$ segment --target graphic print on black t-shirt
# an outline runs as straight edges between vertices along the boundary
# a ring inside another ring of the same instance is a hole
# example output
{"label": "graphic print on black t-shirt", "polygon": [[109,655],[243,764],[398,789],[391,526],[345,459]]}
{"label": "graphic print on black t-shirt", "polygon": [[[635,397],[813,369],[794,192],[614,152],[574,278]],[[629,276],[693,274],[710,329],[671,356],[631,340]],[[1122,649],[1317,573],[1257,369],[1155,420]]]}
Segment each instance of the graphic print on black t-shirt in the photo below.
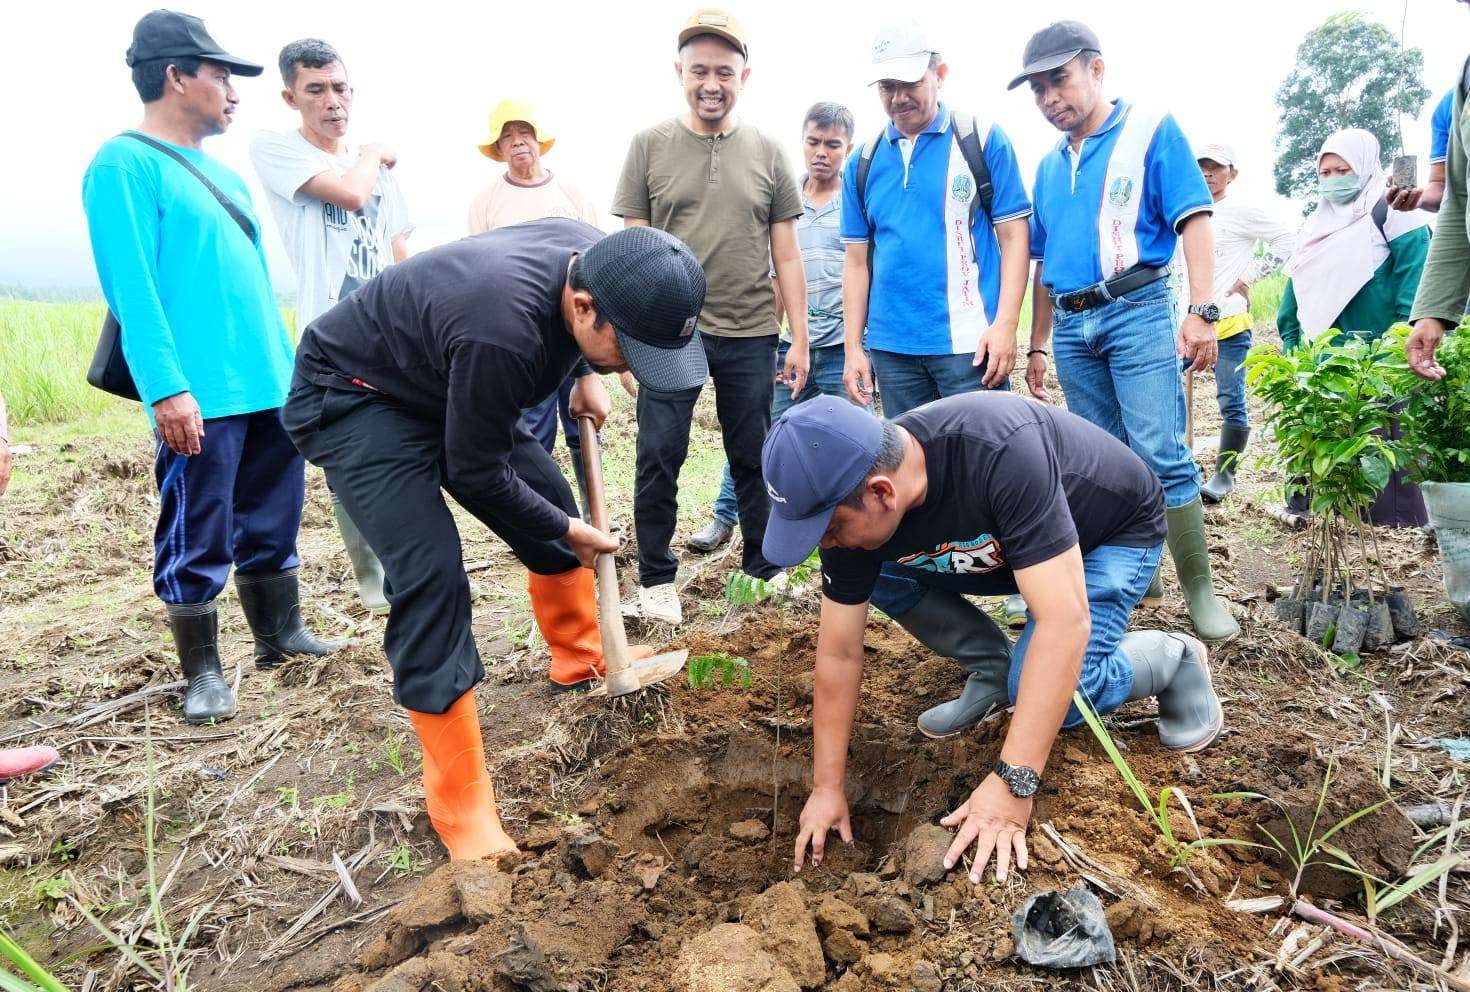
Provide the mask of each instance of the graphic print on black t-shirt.
{"label": "graphic print on black t-shirt", "polygon": [[929,551],[899,556],[896,560],[898,564],[926,571],[944,574],[981,574],[993,571],[1003,566],[1005,562],[997,539],[989,533],[984,533],[972,539],[961,541],[947,541]]}
{"label": "graphic print on black t-shirt", "polygon": [[375,190],[363,207],[352,213],[330,202],[322,201],[323,217],[328,239],[352,237],[352,244],[346,254],[346,264],[342,282],[334,298],[339,301],[345,299],[385,268],[391,258],[390,251],[391,240],[382,208],[382,195]]}

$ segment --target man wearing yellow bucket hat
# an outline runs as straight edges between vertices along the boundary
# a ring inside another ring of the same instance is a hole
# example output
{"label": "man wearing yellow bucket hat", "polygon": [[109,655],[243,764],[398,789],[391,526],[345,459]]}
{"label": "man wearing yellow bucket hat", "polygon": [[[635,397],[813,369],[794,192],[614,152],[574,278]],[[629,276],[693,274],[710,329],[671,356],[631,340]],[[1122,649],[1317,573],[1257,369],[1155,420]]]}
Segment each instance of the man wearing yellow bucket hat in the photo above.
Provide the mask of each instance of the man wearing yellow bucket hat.
{"label": "man wearing yellow bucket hat", "polygon": [[[540,159],[556,144],[530,102],[508,98],[499,102],[491,112],[488,129],[478,148],[487,158],[506,164],[506,171],[485,187],[474,199],[469,210],[468,227],[471,235],[551,216],[575,219],[600,227],[594,205],[584,193],[544,167]],[[548,453],[554,452],[559,418],[562,425],[578,486],[579,497],[586,503],[577,429],[569,414],[569,398],[573,381],[569,377],[555,394],[525,412],[525,425]],[[624,387],[632,392],[625,376]]]}

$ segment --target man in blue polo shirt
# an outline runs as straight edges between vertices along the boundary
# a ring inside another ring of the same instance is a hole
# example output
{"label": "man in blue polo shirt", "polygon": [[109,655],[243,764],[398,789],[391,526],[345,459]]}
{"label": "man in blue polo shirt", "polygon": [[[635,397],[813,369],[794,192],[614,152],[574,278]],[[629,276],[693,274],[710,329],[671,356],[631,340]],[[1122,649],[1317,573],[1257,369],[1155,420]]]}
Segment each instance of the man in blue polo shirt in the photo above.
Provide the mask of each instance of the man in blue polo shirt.
{"label": "man in blue polo shirt", "polygon": [[[1199,471],[1183,439],[1186,409],[1177,358],[1189,359],[1193,370],[1212,368],[1217,356],[1213,278],[1212,201],[1188,141],[1172,117],[1103,98],[1104,65],[1097,35],[1079,22],[1061,21],[1035,34],[1026,45],[1022,71],[1008,88],[1029,84],[1039,110],[1065,136],[1038,166],[1031,223],[1031,255],[1036,260],[1032,330],[1026,378],[1033,396],[1048,398],[1043,382],[1049,339],[1054,333],[1058,375],[1070,409],[1127,442],[1157,474],[1165,491],[1169,546],[1196,632],[1207,642],[1225,641],[1239,634],[1239,626],[1214,592],[1201,501]],[[1189,307],[1181,327],[1176,328],[1167,267],[1181,237],[1189,274]]]}
{"label": "man in blue polo shirt", "polygon": [[[1015,360],[1017,324],[1027,276],[1027,219],[1031,210],[1012,146],[1001,128],[951,110],[938,96],[949,70],[922,25],[907,19],[880,32],[874,40],[872,78],[890,124],[857,155],[851,157],[844,172],[841,234],[847,246],[844,267],[845,383],[853,401],[865,405],[871,401],[874,372],[882,384],[884,413],[892,417],[942,397],[985,388],[1005,388]],[[864,329],[873,362],[864,353]]]}
{"label": "man in blue polo shirt", "polygon": [[144,108],[141,125],[103,143],[83,177],[83,201],[98,276],[109,307],[121,325],[123,354],[157,437],[155,467],[160,503],[155,539],[154,590],[166,606],[175,645],[187,680],[182,716],[192,724],[227,719],[237,708],[219,658],[216,601],[234,565],[236,591],[255,640],[256,667],[273,667],[289,654],[325,654],[336,646],[313,637],[302,624],[298,595],[296,542],[304,501],[304,462],[278,420],[292,368],[292,348],[274,297],[247,188],[238,175],[201,151],[202,140],[226,131],[238,105],[231,75],[259,76],[263,67],[225,53],[196,17],[158,9],[139,20],[126,59]]}

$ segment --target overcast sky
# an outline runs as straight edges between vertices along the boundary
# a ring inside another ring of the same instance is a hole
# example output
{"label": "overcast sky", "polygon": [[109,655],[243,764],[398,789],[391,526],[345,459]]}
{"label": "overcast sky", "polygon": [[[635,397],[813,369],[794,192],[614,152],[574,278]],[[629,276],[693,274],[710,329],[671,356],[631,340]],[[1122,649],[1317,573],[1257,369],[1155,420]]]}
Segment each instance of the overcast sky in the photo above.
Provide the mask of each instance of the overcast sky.
{"label": "overcast sky", "polygon": [[[272,66],[282,44],[305,35],[323,37],[343,52],[356,93],[352,138],[387,141],[400,151],[397,174],[418,228],[411,245],[418,251],[463,235],[468,201],[500,168],[476,150],[493,103],[511,95],[534,100],[558,142],[544,162],[586,190],[605,215],[631,134],[684,108],[673,73],[675,34],[697,0],[649,0],[633,5],[567,0],[522,3],[354,2],[345,4],[179,0],[182,9],[200,16],[227,51]],[[864,85],[873,31],[896,14],[912,14],[927,23],[951,69],[945,99],[1001,124],[1015,144],[1026,177],[1058,138],[1023,90],[1005,92],[1029,33],[1058,18],[1081,18],[1097,30],[1106,57],[1108,94],[1173,112],[1193,142],[1229,141],[1242,159],[1238,192],[1267,201],[1277,114],[1272,99],[1305,32],[1339,10],[1358,9],[1399,31],[1405,0],[1249,0],[1208,5],[1165,0],[1032,0],[1025,2],[794,3],[789,0],[743,0],[731,7],[750,35],[752,73],[737,110],[742,119],[783,139],[796,169],[802,112],[815,100],[839,100],[855,111],[860,141],[884,123],[875,91]],[[5,3],[0,59],[7,152],[0,162],[0,285],[73,286],[95,284],[80,201],[80,178],[100,141],[140,121],[140,108],[122,57],[145,3]],[[272,68],[261,78],[238,80],[241,108],[228,134],[205,141],[205,149],[245,175],[257,199],[277,288],[290,293],[292,277],[248,159],[248,139],[260,129],[290,129],[300,122],[279,99],[280,79]],[[1453,84],[1470,44],[1470,10],[1453,0],[1408,0],[1407,43],[1425,50],[1426,81],[1436,98]],[[1405,122],[1405,140],[1426,170],[1432,98],[1417,121]],[[1294,216],[1292,205],[1276,200],[1284,219]]]}

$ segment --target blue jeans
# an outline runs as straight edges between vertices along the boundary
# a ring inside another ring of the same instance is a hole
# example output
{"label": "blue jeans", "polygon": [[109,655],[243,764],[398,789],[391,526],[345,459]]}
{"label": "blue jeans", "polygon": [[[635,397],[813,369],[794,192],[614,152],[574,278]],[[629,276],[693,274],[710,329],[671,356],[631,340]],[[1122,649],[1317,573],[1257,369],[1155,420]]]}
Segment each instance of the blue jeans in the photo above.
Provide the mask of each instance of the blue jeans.
{"label": "blue jeans", "polygon": [[[792,398],[789,387],[775,384],[772,405],[772,420],[777,419],[794,405],[821,395],[847,397],[843,379],[845,358],[844,345],[838,344],[810,349],[810,366],[807,380],[797,397]],[[714,509],[715,517],[733,527],[737,520],[737,502],[733,480],[727,463],[723,471],[721,485]],[[778,348],[775,369],[783,367],[790,346],[788,341],[782,340]]]}
{"label": "blue jeans", "polygon": [[532,435],[549,454],[554,452],[557,433],[557,425],[560,420],[568,449],[575,458],[580,449],[580,437],[577,422],[571,417],[569,409],[569,397],[576,379],[569,375],[560,385],[556,393],[550,395],[538,405],[524,410],[522,420]]}
{"label": "blue jeans", "polygon": [[[950,355],[911,355],[878,350],[871,352],[874,375],[881,389],[884,416],[890,419],[937,399],[983,389],[982,382],[988,363],[978,367],[973,365],[973,353]],[[995,388],[1009,390],[1009,381]]]}
{"label": "blue jeans", "polygon": [[[1132,666],[1119,645],[1132,613],[1145,592],[1160,562],[1163,544],[1143,548],[1103,545],[1083,556],[1084,576],[1092,626],[1077,686],[1099,714],[1110,713],[1126,701],[1133,681]],[[983,575],[957,575],[933,573],[889,562],[884,565],[870,602],[892,617],[900,617],[911,609],[931,586],[965,594],[994,595],[999,591],[993,578]],[[1035,625],[1028,612],[1028,620],[1013,649],[1008,677],[1008,695],[1012,706],[1016,701],[1026,654]],[[1062,727],[1071,729],[1084,721],[1074,705],[1068,711]]]}
{"label": "blue jeans", "polygon": [[1101,307],[1079,313],[1056,310],[1053,320],[1053,343],[1058,377],[1069,409],[1124,441],[1155,473],[1164,489],[1167,507],[1180,507],[1198,498],[1200,477],[1191,452],[1184,443],[1185,399],[1177,350],[1171,290],[1167,279],[1160,279]]}
{"label": "blue jeans", "polygon": [[[1243,362],[1253,342],[1252,332],[1248,330],[1219,341],[1217,362],[1214,371],[1216,379],[1218,407],[1224,424],[1246,429],[1248,422]],[[1187,360],[1181,359],[1181,374],[1191,363]]]}

